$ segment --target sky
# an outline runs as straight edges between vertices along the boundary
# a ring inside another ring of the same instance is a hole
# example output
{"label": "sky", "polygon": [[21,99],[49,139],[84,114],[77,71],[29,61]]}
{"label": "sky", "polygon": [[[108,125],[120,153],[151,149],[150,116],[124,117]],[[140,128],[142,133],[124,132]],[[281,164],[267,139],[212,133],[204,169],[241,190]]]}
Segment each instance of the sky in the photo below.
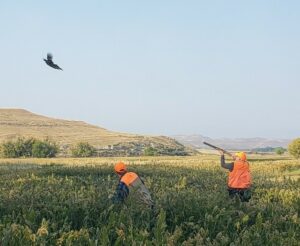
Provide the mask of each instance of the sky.
{"label": "sky", "polygon": [[[57,1],[29,1],[0,0],[0,7],[0,87],[0,108],[22,108],[41,115],[72,120],[81,120],[110,130],[133,133],[156,135],[199,134],[215,138],[259,137],[274,138],[295,138],[300,136],[300,0],[244,1],[236,0],[188,1],[140,1],[136,0],[118,1]],[[62,67],[63,71],[55,70],[45,64],[42,59],[46,57],[47,52],[51,52],[55,63]]]}

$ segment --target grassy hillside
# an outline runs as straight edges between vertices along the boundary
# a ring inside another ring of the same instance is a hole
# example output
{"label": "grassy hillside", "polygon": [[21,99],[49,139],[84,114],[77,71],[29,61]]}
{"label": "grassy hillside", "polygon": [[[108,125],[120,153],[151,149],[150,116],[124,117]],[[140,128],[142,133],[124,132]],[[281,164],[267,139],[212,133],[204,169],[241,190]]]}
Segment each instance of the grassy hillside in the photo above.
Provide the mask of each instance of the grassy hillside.
{"label": "grassy hillside", "polygon": [[136,148],[136,146],[142,146],[141,148],[149,146],[164,146],[170,148],[182,148],[183,146],[170,138],[162,136],[147,136],[132,134],[113,132],[103,128],[85,123],[81,121],[71,121],[51,118],[34,114],[28,111],[21,109],[0,109],[0,142],[15,139],[19,137],[43,139],[47,137],[59,144],[62,149],[67,150],[73,145],[82,141],[87,142],[99,149],[104,149],[110,146],[116,145],[120,148],[124,148],[121,146],[127,146],[127,148]]}

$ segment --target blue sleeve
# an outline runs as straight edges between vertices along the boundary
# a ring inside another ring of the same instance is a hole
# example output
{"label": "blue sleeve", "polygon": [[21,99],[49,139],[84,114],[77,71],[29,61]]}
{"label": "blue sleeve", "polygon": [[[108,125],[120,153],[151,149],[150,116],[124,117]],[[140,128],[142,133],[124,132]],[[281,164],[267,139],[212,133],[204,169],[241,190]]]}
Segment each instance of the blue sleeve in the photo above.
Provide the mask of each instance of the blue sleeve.
{"label": "blue sleeve", "polygon": [[120,181],[117,187],[114,195],[112,199],[113,203],[120,203],[124,201],[125,199],[129,194],[129,190],[125,183],[124,183]]}
{"label": "blue sleeve", "polygon": [[225,163],[225,159],[224,155],[221,155],[221,166],[224,168],[229,170],[230,171],[234,170],[233,169],[233,163]]}

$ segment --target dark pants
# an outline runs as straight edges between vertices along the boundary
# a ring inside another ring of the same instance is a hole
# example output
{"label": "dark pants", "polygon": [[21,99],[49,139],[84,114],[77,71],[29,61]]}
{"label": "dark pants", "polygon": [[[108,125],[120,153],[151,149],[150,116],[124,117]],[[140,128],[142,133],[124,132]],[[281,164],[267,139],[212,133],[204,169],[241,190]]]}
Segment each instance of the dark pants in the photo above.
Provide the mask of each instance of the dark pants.
{"label": "dark pants", "polygon": [[243,202],[248,202],[250,200],[251,196],[251,190],[249,189],[240,189],[232,188],[228,188],[229,196],[230,198],[239,197],[239,199]]}

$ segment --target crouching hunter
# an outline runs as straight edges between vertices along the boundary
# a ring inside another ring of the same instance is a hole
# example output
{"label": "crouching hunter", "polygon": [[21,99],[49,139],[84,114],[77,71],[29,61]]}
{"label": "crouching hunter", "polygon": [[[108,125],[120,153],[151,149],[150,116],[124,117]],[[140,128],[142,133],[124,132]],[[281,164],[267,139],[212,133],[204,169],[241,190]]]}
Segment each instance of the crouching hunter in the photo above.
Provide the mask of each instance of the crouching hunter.
{"label": "crouching hunter", "polygon": [[251,189],[250,191],[251,183],[251,176],[249,166],[246,155],[244,152],[239,152],[232,156],[234,161],[230,163],[225,163],[225,161],[224,152],[220,151],[221,155],[221,166],[224,168],[229,170],[228,183],[228,188],[229,196],[232,198],[236,196],[238,196],[242,202],[247,202],[250,200],[251,196]]}
{"label": "crouching hunter", "polygon": [[126,165],[122,162],[118,162],[117,164],[116,162],[114,169],[115,173],[119,176],[119,182],[116,189],[115,193],[112,199],[114,203],[121,203],[130,200],[149,208],[153,208],[154,204],[149,191],[142,180],[136,173],[132,172],[128,172],[127,169]]}

